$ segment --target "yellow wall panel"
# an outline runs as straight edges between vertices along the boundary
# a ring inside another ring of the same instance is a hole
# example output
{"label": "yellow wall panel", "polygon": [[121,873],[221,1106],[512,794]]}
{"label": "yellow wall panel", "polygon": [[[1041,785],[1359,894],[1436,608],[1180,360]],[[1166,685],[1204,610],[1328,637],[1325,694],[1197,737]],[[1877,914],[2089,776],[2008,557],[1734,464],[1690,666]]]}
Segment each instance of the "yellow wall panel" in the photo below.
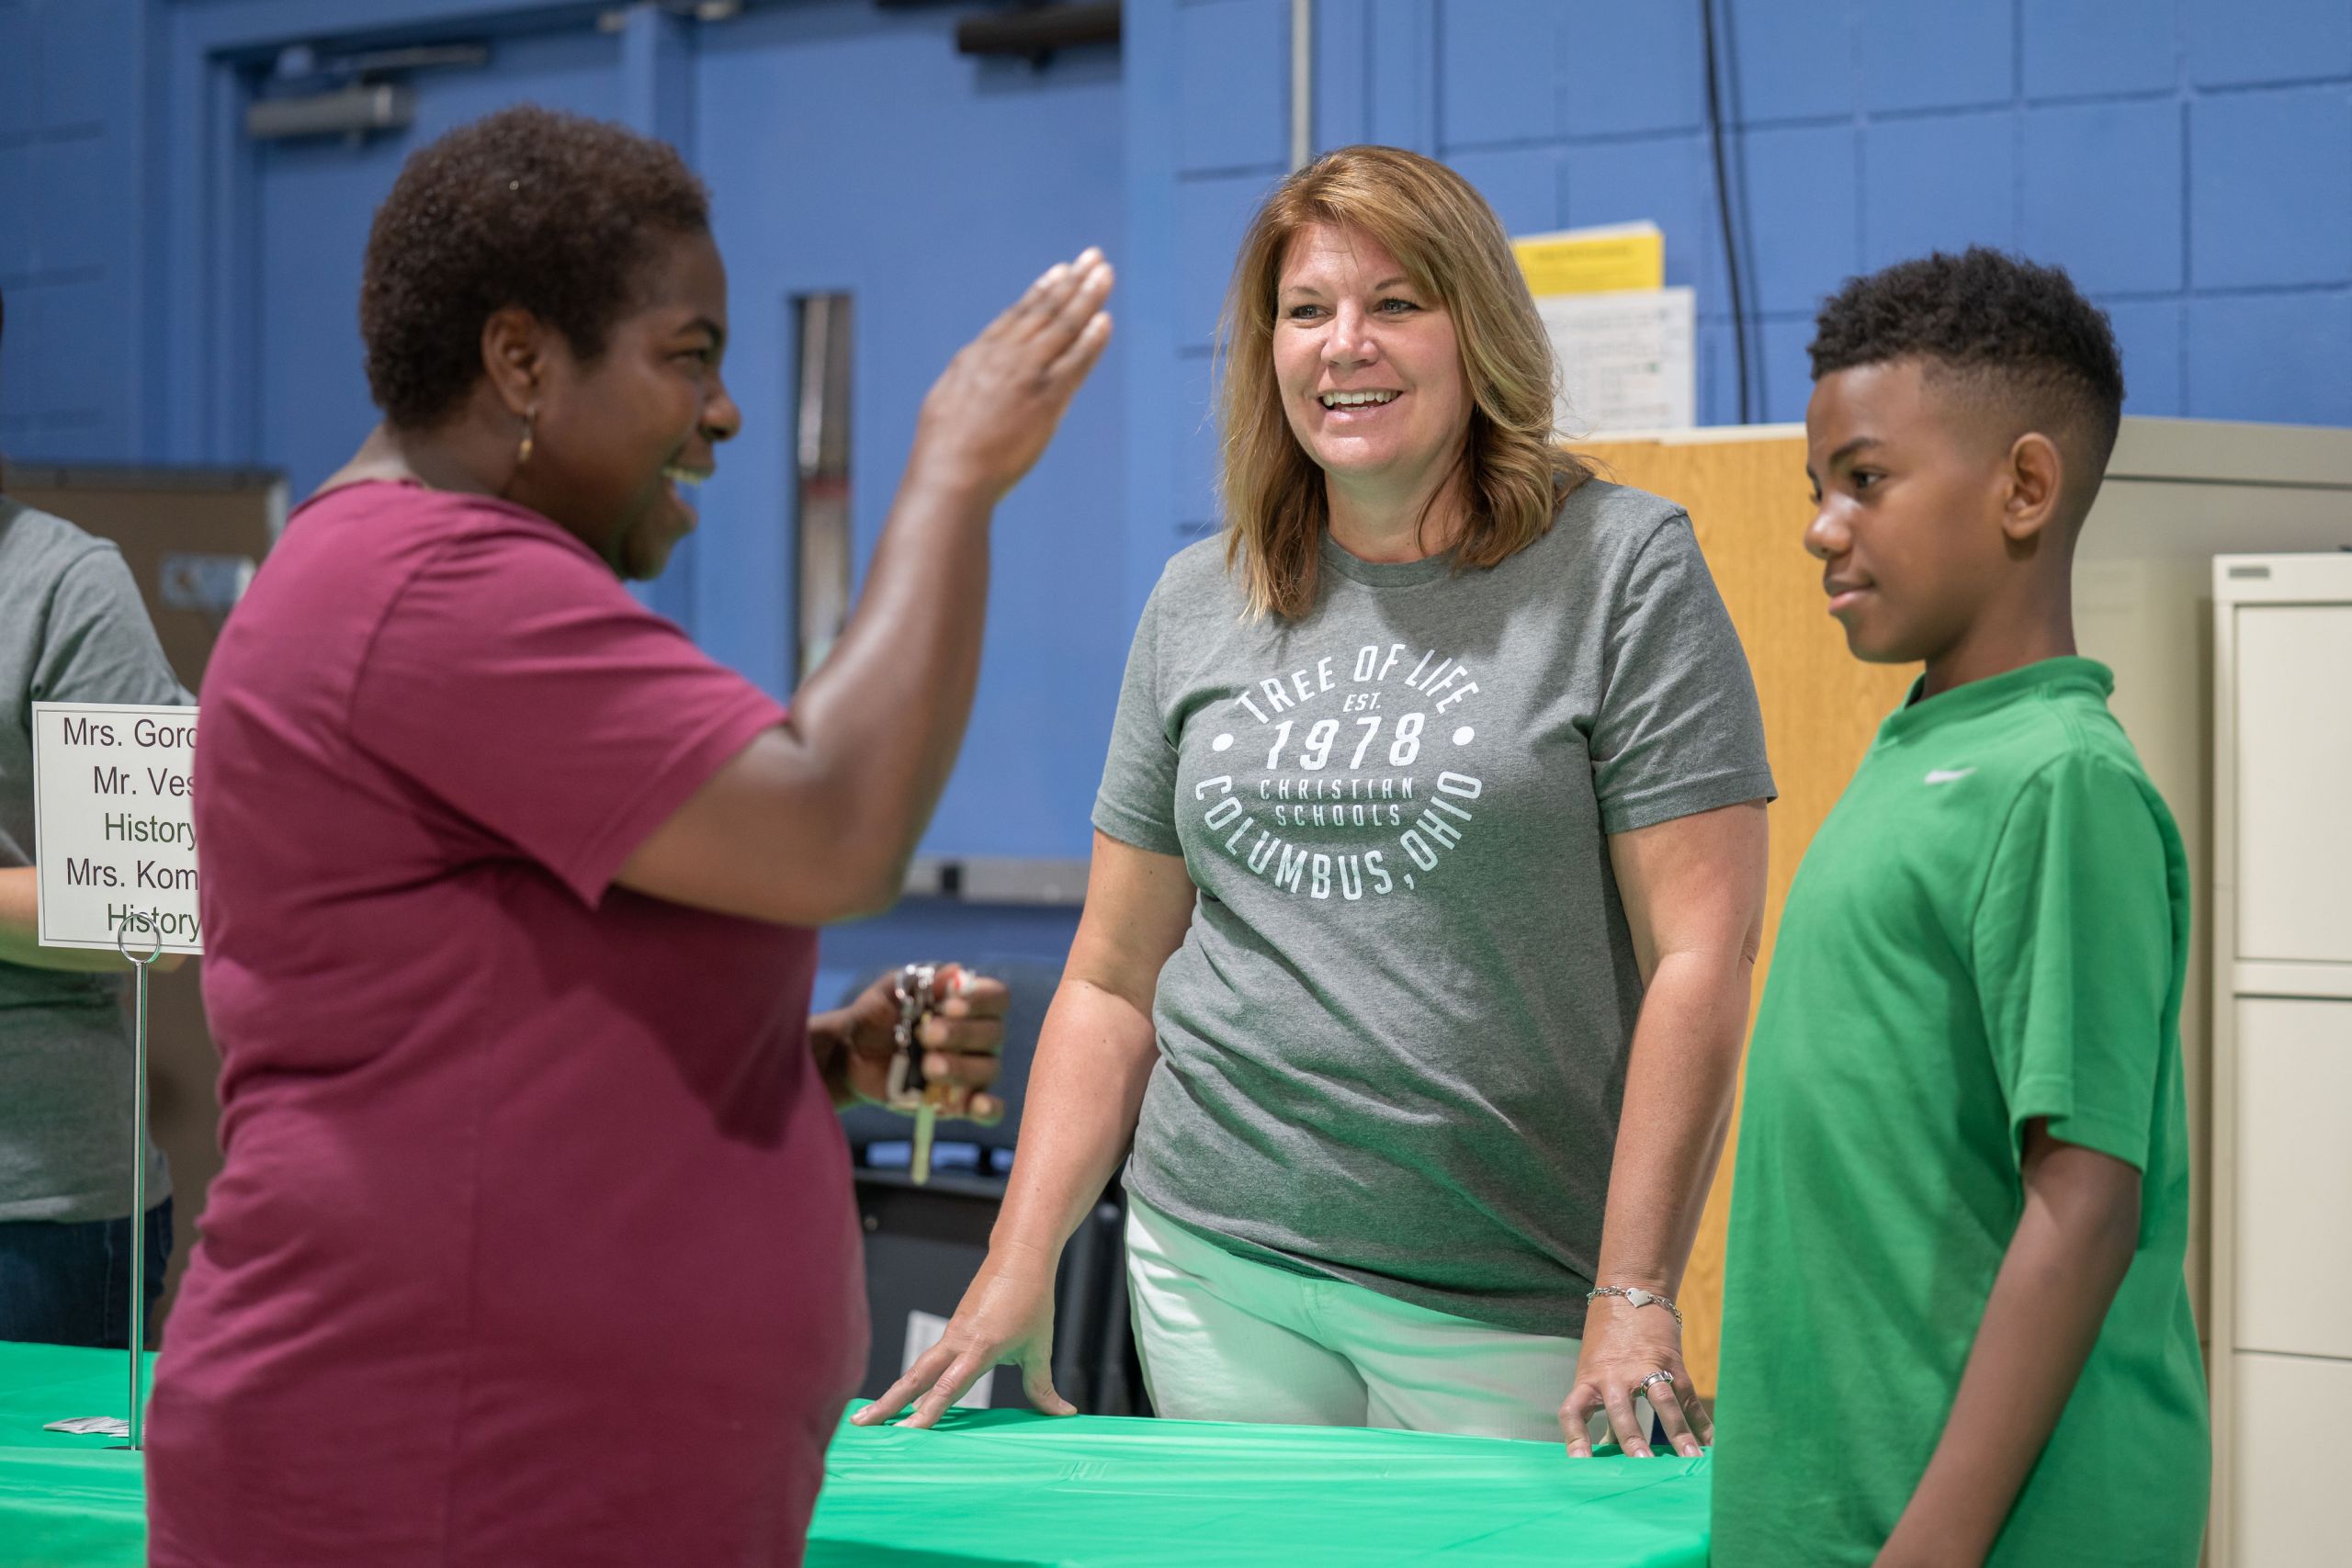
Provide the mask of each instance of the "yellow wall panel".
{"label": "yellow wall panel", "polygon": [[[1580,443],[1577,451],[1600,462],[1605,477],[1670,499],[1685,507],[1754,671],[1780,800],[1770,810],[1771,847],[1766,927],[1756,989],[1759,998],[1785,897],[1806,845],[1841,793],[1881,721],[1901,700],[1917,667],[1863,664],[1848,652],[1841,629],[1827,615],[1819,563],[1803,548],[1803,533],[1813,514],[1801,434],[1724,440]],[[1733,1160],[1728,1144],[1707,1205],[1680,1296],[1687,1366],[1702,1392],[1713,1393],[1718,1362],[1724,1239]]]}

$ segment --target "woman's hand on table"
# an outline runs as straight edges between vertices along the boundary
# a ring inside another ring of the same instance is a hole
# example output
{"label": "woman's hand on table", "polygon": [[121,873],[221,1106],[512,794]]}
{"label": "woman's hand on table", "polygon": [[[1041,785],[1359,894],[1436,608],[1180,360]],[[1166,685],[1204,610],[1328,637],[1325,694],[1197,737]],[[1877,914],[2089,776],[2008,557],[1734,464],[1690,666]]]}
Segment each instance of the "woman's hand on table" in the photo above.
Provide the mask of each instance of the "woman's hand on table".
{"label": "woman's hand on table", "polygon": [[[1570,1457],[1592,1457],[1593,1447],[1587,1423],[1604,1410],[1622,1451],[1632,1457],[1654,1457],[1647,1432],[1637,1423],[1634,1400],[1646,1396],[1676,1452],[1695,1458],[1713,1437],[1712,1418],[1694,1396],[1681,1354],[1679,1325],[1662,1305],[1634,1307],[1620,1297],[1600,1297],[1590,1303],[1574,1383],[1561,1409],[1560,1423]],[[1642,1388],[1643,1380],[1660,1371],[1672,1374],[1671,1384],[1661,1381]]]}
{"label": "woman's hand on table", "polygon": [[1071,398],[1095,364],[1111,335],[1111,317],[1101,309],[1113,287],[1113,269],[1098,249],[1089,248],[1071,262],[1057,264],[952,360],[923,402],[909,472],[910,485],[934,479],[954,488],[972,488],[993,501],[1012,489],[1043,453]]}
{"label": "woman's hand on table", "polygon": [[[1004,1106],[995,1096],[983,1092],[998,1075],[1009,994],[1001,981],[972,974],[953,964],[940,966],[935,983],[943,998],[918,1027],[918,1039],[926,1051],[922,1067],[927,1079],[953,1086],[943,1114],[991,1125],[1002,1118]],[[893,973],[879,977],[845,1009],[811,1016],[809,1039],[826,1085],[837,1106],[881,1101],[886,1094],[899,1015]]]}
{"label": "woman's hand on table", "polygon": [[905,1374],[873,1403],[851,1416],[853,1425],[879,1426],[913,1402],[915,1411],[899,1425],[913,1427],[932,1427],[976,1382],[1001,1363],[1014,1362],[1021,1370],[1024,1393],[1036,1410],[1048,1415],[1070,1416],[1078,1411],[1056,1391],[1051,1381],[1056,1258],[994,1247],[965,1294],[942,1338],[919,1357]]}

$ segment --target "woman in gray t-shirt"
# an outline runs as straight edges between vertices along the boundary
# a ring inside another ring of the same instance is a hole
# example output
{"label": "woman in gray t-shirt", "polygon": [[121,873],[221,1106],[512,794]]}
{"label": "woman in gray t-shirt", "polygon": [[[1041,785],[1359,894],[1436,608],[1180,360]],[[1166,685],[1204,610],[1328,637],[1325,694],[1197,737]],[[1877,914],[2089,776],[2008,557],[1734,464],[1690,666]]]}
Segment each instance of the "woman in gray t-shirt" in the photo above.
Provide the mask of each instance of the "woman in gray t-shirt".
{"label": "woman in gray t-shirt", "polygon": [[1408,152],[1355,147],[1325,156],[1277,189],[1246,236],[1227,311],[1223,401],[1226,533],[1171,559],[1136,631],[1098,803],[1087,908],[1034,1066],[1019,1156],[989,1257],[942,1341],[858,1420],[880,1421],[915,1399],[924,1426],[997,1361],[1018,1361],[1033,1403],[1067,1410],[1049,1384],[1052,1283],[1060,1247],[1124,1158],[1130,1202],[1129,1274],[1148,1385],[1160,1415],[1562,1437],[1580,1454],[1602,1415],[1629,1452],[1649,1451],[1634,1400],[1646,1396],[1677,1450],[1694,1455],[1710,1433],[1685,1374],[1674,1303],[1728,1119],[1763,909],[1770,778],[1752,678],[1682,512],[1668,502],[1600,480],[1552,440],[1555,372],[1547,339],[1498,220],[1460,176]]}

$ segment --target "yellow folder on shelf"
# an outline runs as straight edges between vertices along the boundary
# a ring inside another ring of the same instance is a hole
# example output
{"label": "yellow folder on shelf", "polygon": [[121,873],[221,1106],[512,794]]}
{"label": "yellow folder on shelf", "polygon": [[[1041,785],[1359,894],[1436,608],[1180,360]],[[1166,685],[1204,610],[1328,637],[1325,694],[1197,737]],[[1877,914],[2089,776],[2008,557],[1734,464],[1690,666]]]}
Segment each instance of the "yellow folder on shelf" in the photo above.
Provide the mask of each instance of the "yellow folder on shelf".
{"label": "yellow folder on shelf", "polygon": [[1533,295],[1539,296],[1654,289],[1664,287],[1663,234],[1654,222],[1642,221],[1600,227],[1567,230],[1514,239],[1513,249]]}

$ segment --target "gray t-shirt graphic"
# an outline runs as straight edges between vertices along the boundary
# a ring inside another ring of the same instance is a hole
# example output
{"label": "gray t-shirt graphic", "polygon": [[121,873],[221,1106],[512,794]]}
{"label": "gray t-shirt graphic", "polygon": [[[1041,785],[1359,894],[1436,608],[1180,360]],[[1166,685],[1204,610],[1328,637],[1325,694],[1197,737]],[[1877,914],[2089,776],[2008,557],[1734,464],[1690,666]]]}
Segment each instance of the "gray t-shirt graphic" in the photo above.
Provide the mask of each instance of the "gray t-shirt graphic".
{"label": "gray t-shirt graphic", "polygon": [[1317,605],[1298,622],[1250,621],[1216,538],[1177,554],[1147,604],[1131,652],[1093,823],[1121,842],[1183,858],[1200,893],[1188,934],[1159,976],[1154,1010],[1160,1059],[1148,1084],[1126,1182],[1144,1201],[1248,1257],[1354,1282],[1417,1304],[1518,1331],[1579,1336],[1597,1256],[1641,976],[1608,854],[1607,835],[1774,794],[1751,674],[1683,513],[1657,496],[1593,479],[1570,494],[1547,535],[1495,568],[1453,573],[1450,558],[1366,564],[1325,540]]}

